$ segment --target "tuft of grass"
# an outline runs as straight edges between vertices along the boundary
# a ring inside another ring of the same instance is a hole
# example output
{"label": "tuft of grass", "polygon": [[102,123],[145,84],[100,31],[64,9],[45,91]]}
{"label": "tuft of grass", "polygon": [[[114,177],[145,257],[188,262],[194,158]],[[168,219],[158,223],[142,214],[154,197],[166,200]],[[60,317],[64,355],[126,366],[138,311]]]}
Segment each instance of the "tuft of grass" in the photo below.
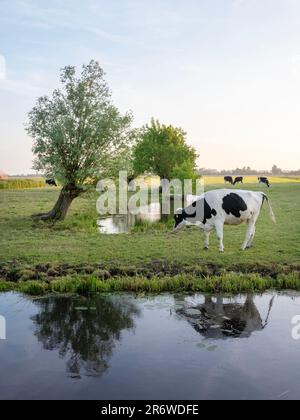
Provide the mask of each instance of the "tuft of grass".
{"label": "tuft of grass", "polygon": [[279,276],[278,275],[277,284],[277,288],[280,289],[284,290],[288,289],[295,290],[300,290],[299,286],[300,284],[300,273],[295,271],[289,274],[283,274]]}
{"label": "tuft of grass", "polygon": [[166,232],[173,228],[174,222],[172,218],[165,222],[156,222],[138,221],[131,229],[131,233],[136,233],[157,232]]}
{"label": "tuft of grass", "polygon": [[49,289],[47,283],[39,281],[37,281],[31,280],[33,281],[20,282],[16,284],[13,290],[19,291],[19,292],[30,295],[35,296],[40,296],[45,294],[49,292]]}
{"label": "tuft of grass", "polygon": [[11,291],[15,289],[16,283],[12,282],[2,281],[0,281],[0,293],[2,292],[6,292]]}

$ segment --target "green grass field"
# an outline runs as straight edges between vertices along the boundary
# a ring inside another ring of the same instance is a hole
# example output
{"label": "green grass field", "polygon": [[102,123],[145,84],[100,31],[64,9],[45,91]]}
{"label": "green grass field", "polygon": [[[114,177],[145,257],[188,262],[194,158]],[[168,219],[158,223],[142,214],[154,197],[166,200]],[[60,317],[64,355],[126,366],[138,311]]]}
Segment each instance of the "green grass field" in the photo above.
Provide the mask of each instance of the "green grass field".
{"label": "green grass field", "polygon": [[[276,285],[285,283],[278,281],[278,274],[292,275],[291,286],[299,276],[300,259],[300,183],[295,180],[289,183],[285,180],[275,182],[269,191],[265,186],[249,183],[240,188],[268,191],[277,219],[277,225],[273,225],[268,214],[267,205],[263,210],[257,226],[257,234],[253,248],[244,252],[239,250],[245,234],[245,225],[225,228],[225,253],[219,255],[217,241],[213,234],[211,248],[208,252],[203,250],[203,234],[197,228],[187,229],[173,235],[167,226],[151,227],[144,231],[134,230],[132,234],[116,235],[99,235],[96,224],[97,216],[95,207],[97,196],[94,192],[75,200],[66,221],[51,227],[42,223],[34,224],[30,217],[31,214],[49,210],[57,198],[60,189],[49,188],[22,190],[0,190],[0,276],[3,288],[7,287],[7,281],[22,281],[41,280],[48,284],[53,280],[96,275],[102,281],[117,277],[122,279],[128,277],[153,278],[166,277],[185,276],[190,285],[190,276],[205,278],[209,276],[223,276],[233,272],[232,278],[242,273],[248,273],[276,279]],[[214,184],[211,179],[207,184],[207,189],[221,188],[223,184]]]}
{"label": "green grass field", "polygon": [[4,190],[2,189],[8,190],[21,189],[40,188],[45,187],[45,179],[36,177],[34,178],[15,178],[11,177],[7,179],[0,179],[0,190]]}
{"label": "green grass field", "polygon": [[[282,177],[276,176],[267,176],[269,180],[271,185],[277,184],[288,183],[299,183],[300,181],[300,177],[290,177],[280,176]],[[204,176],[204,180],[206,185],[214,185],[223,184],[224,182],[224,177],[220,176]],[[257,176],[250,175],[252,176],[244,176],[244,184],[257,184],[258,180]]]}

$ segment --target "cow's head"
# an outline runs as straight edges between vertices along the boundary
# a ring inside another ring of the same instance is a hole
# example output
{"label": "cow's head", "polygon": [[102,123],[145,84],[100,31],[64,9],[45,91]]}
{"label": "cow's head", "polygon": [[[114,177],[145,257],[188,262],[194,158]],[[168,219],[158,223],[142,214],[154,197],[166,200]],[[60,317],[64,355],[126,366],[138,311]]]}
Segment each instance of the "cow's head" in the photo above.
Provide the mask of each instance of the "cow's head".
{"label": "cow's head", "polygon": [[185,217],[184,219],[183,213],[183,209],[179,209],[175,212],[174,217],[174,221],[175,221],[174,225],[173,232],[175,232],[179,230],[185,226],[186,224]]}

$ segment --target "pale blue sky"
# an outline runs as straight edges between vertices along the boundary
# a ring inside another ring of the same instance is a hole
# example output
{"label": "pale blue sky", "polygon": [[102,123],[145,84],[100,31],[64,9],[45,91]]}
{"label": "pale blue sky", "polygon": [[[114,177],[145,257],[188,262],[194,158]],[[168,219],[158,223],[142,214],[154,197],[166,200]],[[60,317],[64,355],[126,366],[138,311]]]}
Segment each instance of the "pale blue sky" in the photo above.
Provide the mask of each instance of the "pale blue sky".
{"label": "pale blue sky", "polygon": [[0,0],[0,169],[10,173],[31,172],[31,141],[24,132],[23,123],[37,96],[48,93],[57,86],[59,69],[66,64],[82,65],[93,58],[98,60],[106,72],[115,103],[123,111],[132,109],[137,127],[155,117],[166,123],[182,126],[188,132],[188,142],[196,147],[200,155],[199,165],[218,169],[249,165],[256,168],[270,168],[274,163],[287,169],[300,168],[300,0],[77,0]]}

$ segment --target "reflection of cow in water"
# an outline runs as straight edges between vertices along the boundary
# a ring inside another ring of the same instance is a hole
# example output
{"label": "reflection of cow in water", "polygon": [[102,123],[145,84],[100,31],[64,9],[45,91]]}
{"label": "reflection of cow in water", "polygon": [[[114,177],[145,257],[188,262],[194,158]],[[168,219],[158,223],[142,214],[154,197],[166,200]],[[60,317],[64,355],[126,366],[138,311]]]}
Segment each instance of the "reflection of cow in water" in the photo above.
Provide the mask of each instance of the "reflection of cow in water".
{"label": "reflection of cow in water", "polygon": [[267,326],[270,313],[273,305],[274,297],[270,299],[268,314],[264,322],[253,300],[253,295],[248,294],[245,303],[238,303],[234,302],[224,303],[224,297],[218,297],[215,302],[211,296],[206,296],[203,304],[178,310],[177,313],[187,319],[194,329],[206,338],[211,339],[225,339],[229,337],[238,337],[245,338],[250,337],[253,332],[262,330]]}

